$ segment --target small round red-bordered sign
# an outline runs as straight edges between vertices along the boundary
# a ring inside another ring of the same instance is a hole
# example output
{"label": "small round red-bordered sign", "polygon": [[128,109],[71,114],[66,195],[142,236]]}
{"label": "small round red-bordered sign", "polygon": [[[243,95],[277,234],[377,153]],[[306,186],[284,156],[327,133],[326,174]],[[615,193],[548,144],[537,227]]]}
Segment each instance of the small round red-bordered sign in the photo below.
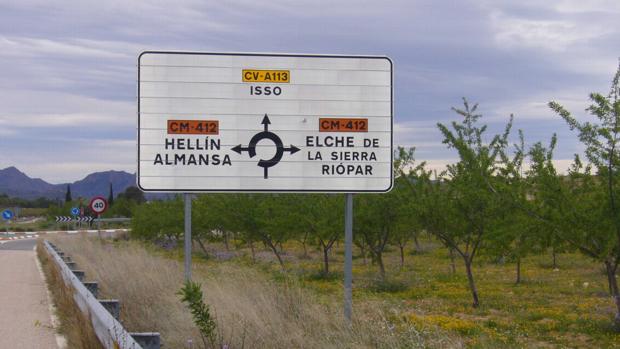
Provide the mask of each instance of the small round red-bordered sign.
{"label": "small round red-bordered sign", "polygon": [[101,197],[95,197],[91,199],[89,206],[92,211],[97,214],[101,214],[107,210],[108,206],[108,204],[105,198]]}

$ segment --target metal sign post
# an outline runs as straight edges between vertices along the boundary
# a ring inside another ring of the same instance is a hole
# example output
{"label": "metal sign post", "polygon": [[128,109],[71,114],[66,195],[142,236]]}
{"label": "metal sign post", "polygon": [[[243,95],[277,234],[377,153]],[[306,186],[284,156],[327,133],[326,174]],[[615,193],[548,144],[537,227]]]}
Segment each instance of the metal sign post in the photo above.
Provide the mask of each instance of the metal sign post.
{"label": "metal sign post", "polygon": [[353,194],[347,193],[345,196],[345,250],[344,273],[344,313],[347,323],[350,324],[352,315],[352,253],[353,235],[352,231],[353,221]]}
{"label": "metal sign post", "polygon": [[7,209],[2,212],[2,217],[6,224],[5,227],[6,233],[8,234],[10,222],[13,217],[14,217],[14,213],[11,210]]}
{"label": "metal sign post", "polygon": [[101,229],[100,228],[100,226],[101,214],[102,214],[107,210],[109,205],[106,199],[102,197],[98,196],[99,197],[93,197],[90,202],[89,205],[90,209],[93,213],[97,214],[97,230]]}
{"label": "metal sign post", "polygon": [[191,253],[192,249],[191,234],[192,206],[192,195],[188,193],[183,194],[184,200],[184,269],[185,281],[187,282],[191,281]]}

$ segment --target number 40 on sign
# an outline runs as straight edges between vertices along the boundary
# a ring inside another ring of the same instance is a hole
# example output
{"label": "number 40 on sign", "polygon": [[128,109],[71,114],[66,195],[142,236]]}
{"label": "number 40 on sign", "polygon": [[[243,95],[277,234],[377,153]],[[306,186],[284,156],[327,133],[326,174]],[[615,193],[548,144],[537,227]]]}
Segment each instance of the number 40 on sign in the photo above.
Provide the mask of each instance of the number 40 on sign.
{"label": "number 40 on sign", "polygon": [[106,200],[102,197],[94,197],[90,202],[89,206],[92,211],[97,214],[100,215],[106,211],[108,207],[108,204]]}

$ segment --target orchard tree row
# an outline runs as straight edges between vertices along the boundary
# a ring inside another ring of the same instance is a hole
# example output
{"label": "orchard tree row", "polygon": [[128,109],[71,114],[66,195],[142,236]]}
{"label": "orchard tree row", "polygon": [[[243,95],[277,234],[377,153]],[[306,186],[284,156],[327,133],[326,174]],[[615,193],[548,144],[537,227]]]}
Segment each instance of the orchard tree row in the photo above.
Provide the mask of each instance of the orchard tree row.
{"label": "orchard tree row", "polygon": [[[388,193],[356,195],[354,201],[354,240],[362,255],[371,257],[377,266],[379,277],[386,278],[383,256],[388,246],[398,247],[403,264],[405,245],[423,233],[431,234],[444,245],[452,258],[462,258],[474,307],[480,304],[473,263],[482,253],[512,260],[516,265],[516,283],[521,281],[521,260],[528,254],[569,249],[578,251],[598,262],[605,268],[609,291],[617,308],[615,323],[620,329],[620,297],[616,275],[620,258],[620,109],[619,69],[614,78],[609,94],[591,94],[592,105],[586,110],[593,122],[581,122],[557,102],[549,103],[550,108],[558,114],[577,135],[585,150],[581,156],[577,155],[567,173],[559,173],[552,158],[556,147],[556,135],[550,135],[550,140],[527,146],[522,131],[512,131],[512,115],[500,134],[490,135],[477,110],[477,105],[470,105],[465,99],[463,108],[454,110],[461,118],[448,125],[437,124],[445,145],[458,154],[458,160],[442,172],[430,171],[425,163],[415,161],[415,149],[399,148],[395,156],[395,181],[393,190]],[[246,245],[254,252],[257,243],[271,250],[283,268],[282,243],[297,239],[305,249],[312,245],[320,249],[323,256],[323,273],[330,273],[330,251],[343,236],[344,195],[310,194],[210,194],[199,196],[195,201],[193,215],[193,234],[198,245],[206,251],[205,242],[217,240],[228,244],[231,240]],[[183,232],[182,204],[180,199],[150,203],[136,207],[131,234],[142,239],[181,239]]]}

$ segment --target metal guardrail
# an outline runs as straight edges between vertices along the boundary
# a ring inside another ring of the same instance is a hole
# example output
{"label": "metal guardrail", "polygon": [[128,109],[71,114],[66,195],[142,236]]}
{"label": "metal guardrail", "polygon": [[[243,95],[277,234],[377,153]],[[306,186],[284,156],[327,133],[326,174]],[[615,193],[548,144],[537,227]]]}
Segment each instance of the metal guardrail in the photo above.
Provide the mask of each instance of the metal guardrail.
{"label": "metal guardrail", "polygon": [[[71,269],[67,264],[75,266],[74,262],[65,263],[61,254],[53,244],[45,240],[44,245],[50,255],[56,263],[67,286],[70,286],[74,291],[74,299],[83,314],[90,319],[96,335],[103,346],[107,349],[147,349],[160,348],[159,333],[130,333],[126,331],[122,325],[109,311],[109,303],[115,303],[118,309],[118,301],[106,301],[98,300],[96,296],[83,284],[84,272]],[[143,344],[141,346],[133,336],[140,339]],[[108,309],[101,303],[107,304]],[[70,258],[66,257],[64,258],[70,261]]]}
{"label": "metal guardrail", "polygon": [[93,219],[93,222],[100,222],[104,223],[111,222],[131,222],[132,219],[130,218],[121,217],[117,218],[97,218]]}

